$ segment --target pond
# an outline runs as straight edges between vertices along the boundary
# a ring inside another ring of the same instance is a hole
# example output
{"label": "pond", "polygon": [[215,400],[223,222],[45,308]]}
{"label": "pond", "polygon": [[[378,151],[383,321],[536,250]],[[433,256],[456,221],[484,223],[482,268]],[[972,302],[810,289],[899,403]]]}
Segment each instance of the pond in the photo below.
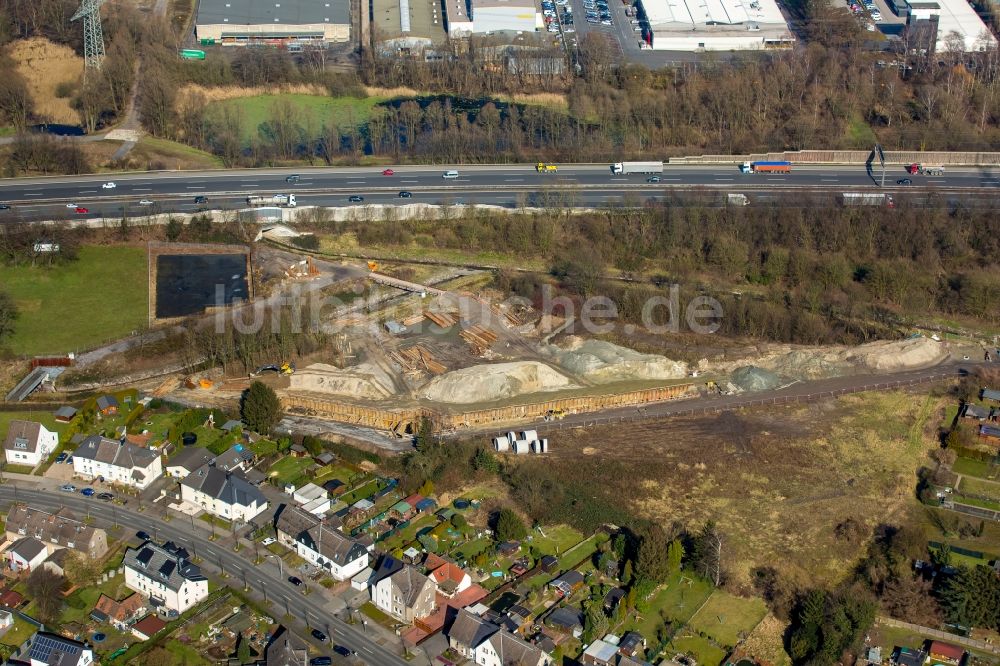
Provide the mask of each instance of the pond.
{"label": "pond", "polygon": [[206,308],[229,305],[236,299],[247,299],[249,294],[246,256],[241,254],[183,255],[157,255],[156,294],[156,318],[180,317],[202,313]]}

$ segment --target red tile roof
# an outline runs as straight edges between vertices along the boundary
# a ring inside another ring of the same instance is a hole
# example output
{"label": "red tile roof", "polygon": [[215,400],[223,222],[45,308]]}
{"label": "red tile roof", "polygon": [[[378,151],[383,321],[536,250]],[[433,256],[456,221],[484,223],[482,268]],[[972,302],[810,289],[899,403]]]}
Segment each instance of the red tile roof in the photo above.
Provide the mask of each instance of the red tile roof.
{"label": "red tile roof", "polygon": [[431,575],[434,581],[439,585],[448,580],[450,580],[457,584],[461,583],[468,574],[457,565],[450,562],[446,562],[434,570]]}
{"label": "red tile roof", "polygon": [[961,660],[964,654],[964,649],[956,645],[939,641],[931,641],[929,652],[931,656],[938,656],[957,661]]}
{"label": "red tile roof", "polygon": [[166,622],[155,615],[150,614],[138,622],[132,628],[145,636],[150,637],[166,627]]}

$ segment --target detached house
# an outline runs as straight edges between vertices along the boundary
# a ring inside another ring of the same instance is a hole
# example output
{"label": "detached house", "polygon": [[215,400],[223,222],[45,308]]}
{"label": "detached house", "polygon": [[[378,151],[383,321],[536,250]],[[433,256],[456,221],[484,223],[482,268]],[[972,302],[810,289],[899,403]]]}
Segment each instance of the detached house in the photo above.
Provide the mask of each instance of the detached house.
{"label": "detached house", "polygon": [[503,629],[497,625],[465,609],[459,609],[454,620],[446,633],[450,647],[463,656],[481,666],[549,666],[550,656],[538,647]]}
{"label": "detached house", "polygon": [[148,541],[138,548],[128,548],[123,559],[126,587],[148,597],[152,606],[161,606],[180,614],[208,597],[208,581],[197,566],[189,563],[187,551],[169,542],[161,545]]}
{"label": "detached house", "polygon": [[162,461],[159,453],[124,442],[116,441],[95,435],[84,439],[73,455],[73,464],[75,473],[86,478],[93,479],[103,476],[106,481],[134,487],[141,490],[146,488],[163,474]]}
{"label": "detached house", "polygon": [[102,593],[90,615],[91,618],[98,622],[107,622],[120,631],[125,632],[133,622],[146,614],[146,601],[142,595],[135,593],[121,601],[117,601]]}
{"label": "detached house", "polygon": [[36,422],[20,420],[14,420],[10,422],[4,445],[6,460],[8,464],[21,465],[34,467],[54,451],[58,444],[58,435],[48,430],[42,425]]}
{"label": "detached house", "polygon": [[463,608],[458,610],[454,620],[451,625],[445,633],[448,639],[449,647],[467,659],[475,661],[475,650],[493,634],[500,630],[499,626]]}
{"label": "detached house", "polygon": [[386,556],[370,582],[372,601],[378,608],[404,623],[411,624],[415,619],[430,616],[435,609],[435,596],[436,588],[433,581],[412,567]]}
{"label": "detached house", "polygon": [[297,506],[283,505],[276,516],[275,527],[279,542],[292,549],[302,558],[326,571],[336,580],[346,580],[353,577],[366,568],[369,562],[369,552],[363,543],[346,535],[339,530],[340,520],[324,520]]}
{"label": "detached house", "polygon": [[41,541],[46,547],[48,556],[63,548],[75,550],[91,558],[101,558],[108,552],[107,535],[103,529],[93,527],[78,520],[68,508],[62,508],[54,514],[20,504],[12,507],[6,518],[6,538],[12,541],[29,536]]}
{"label": "detached house", "polygon": [[95,663],[93,650],[86,644],[52,633],[38,631],[26,644],[28,652],[27,659],[31,666],[88,666]]}
{"label": "detached house", "polygon": [[16,572],[35,570],[44,562],[48,555],[45,545],[32,537],[24,537],[13,543],[6,551],[5,555],[11,569]]}
{"label": "detached house", "polygon": [[446,562],[433,570],[430,575],[437,587],[438,592],[449,599],[471,587],[472,583],[471,576],[456,564],[450,562]]}
{"label": "detached house", "polygon": [[186,477],[181,482],[181,499],[192,504],[202,507],[209,513],[227,520],[247,523],[267,509],[268,503],[264,495],[256,486],[252,485],[240,471],[228,471],[208,463]]}

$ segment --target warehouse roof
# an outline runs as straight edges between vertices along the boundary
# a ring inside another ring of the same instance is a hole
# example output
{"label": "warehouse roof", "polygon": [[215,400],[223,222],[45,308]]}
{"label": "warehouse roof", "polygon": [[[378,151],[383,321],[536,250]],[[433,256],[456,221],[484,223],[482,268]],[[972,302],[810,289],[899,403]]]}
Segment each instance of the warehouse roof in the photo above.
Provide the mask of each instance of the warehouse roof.
{"label": "warehouse roof", "polygon": [[[939,16],[938,23],[937,50],[942,52],[947,46],[947,38],[953,33],[958,34],[962,39],[966,51],[973,51],[996,45],[997,41],[985,24],[967,0],[939,0],[936,7],[931,7],[932,12]],[[918,2],[910,2],[910,7],[924,9],[928,8],[925,4]]]}
{"label": "warehouse roof", "polygon": [[264,25],[310,25],[327,23],[344,24],[350,23],[349,3],[345,0],[201,0],[198,11],[197,23],[204,25],[228,23],[235,25],[259,24]]}
{"label": "warehouse roof", "polygon": [[382,40],[395,39],[406,37],[429,40],[433,42],[441,42],[445,40],[444,18],[440,2],[433,0],[372,0],[372,25],[377,31],[376,36]]}
{"label": "warehouse roof", "polygon": [[642,6],[651,26],[678,24],[689,26],[720,26],[750,24],[784,24],[785,20],[774,0],[642,0]]}

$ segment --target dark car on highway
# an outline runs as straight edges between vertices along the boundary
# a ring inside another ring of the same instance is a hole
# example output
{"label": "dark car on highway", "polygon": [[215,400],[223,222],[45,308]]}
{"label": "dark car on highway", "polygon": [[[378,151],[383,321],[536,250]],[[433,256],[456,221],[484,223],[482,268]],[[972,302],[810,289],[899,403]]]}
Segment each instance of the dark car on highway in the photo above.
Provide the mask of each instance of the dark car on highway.
{"label": "dark car on highway", "polygon": [[332,664],[332,659],[327,656],[319,656],[321,657],[316,657],[310,660],[310,666],[328,666]]}
{"label": "dark car on highway", "polygon": [[196,196],[194,199],[194,203],[197,204],[204,204],[208,203],[208,201],[207,197],[203,196]]}
{"label": "dark car on highway", "polygon": [[908,178],[904,178],[897,180],[897,185],[900,185],[907,186],[912,184],[912,180]]}
{"label": "dark car on highway", "polygon": [[327,635],[318,629],[313,629],[310,634],[317,640],[324,643],[327,639]]}
{"label": "dark car on highway", "polygon": [[349,649],[349,648],[339,645],[335,645],[333,649],[336,653],[342,656],[347,657],[358,654],[357,652]]}
{"label": "dark car on highway", "polygon": [[364,197],[359,195],[352,195],[348,198],[349,202],[359,203],[364,201]]}
{"label": "dark car on highway", "polygon": [[290,175],[286,177],[286,182],[291,183],[295,183],[299,182],[301,176],[297,175]]}
{"label": "dark car on highway", "polygon": [[140,540],[147,541],[151,540],[151,536],[147,533],[144,531],[140,531],[136,532],[136,537],[140,539]]}
{"label": "dark car on highway", "polygon": [[408,191],[401,191],[397,194],[399,198],[410,198],[412,197],[412,193]]}
{"label": "dark car on highway", "polygon": [[288,578],[288,582],[289,582],[295,586],[299,586],[302,585],[302,580],[295,576],[289,576]]}

